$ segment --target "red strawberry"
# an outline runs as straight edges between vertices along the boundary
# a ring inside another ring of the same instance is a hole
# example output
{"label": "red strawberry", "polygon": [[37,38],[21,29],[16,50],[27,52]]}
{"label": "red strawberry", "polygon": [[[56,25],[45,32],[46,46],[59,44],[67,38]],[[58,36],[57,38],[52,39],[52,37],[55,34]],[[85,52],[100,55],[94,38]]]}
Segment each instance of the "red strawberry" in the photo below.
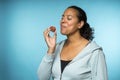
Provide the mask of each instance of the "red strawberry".
{"label": "red strawberry", "polygon": [[50,26],[50,30],[53,32],[57,31],[55,30],[57,29],[53,26]]}

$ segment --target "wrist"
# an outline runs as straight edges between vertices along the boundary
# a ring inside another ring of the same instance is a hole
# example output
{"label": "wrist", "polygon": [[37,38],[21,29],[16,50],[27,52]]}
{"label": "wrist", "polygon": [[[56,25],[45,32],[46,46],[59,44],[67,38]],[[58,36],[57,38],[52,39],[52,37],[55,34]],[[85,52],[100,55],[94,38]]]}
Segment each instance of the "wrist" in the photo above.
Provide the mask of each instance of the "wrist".
{"label": "wrist", "polygon": [[50,54],[54,53],[55,49],[56,48],[49,48],[47,52],[49,54]]}

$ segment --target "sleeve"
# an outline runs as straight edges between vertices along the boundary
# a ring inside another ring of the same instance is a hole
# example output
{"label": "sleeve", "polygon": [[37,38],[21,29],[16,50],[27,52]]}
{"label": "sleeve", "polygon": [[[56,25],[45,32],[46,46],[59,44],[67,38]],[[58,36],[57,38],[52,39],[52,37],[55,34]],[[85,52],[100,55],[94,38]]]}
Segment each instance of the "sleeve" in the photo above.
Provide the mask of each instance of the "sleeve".
{"label": "sleeve", "polygon": [[52,69],[51,71],[52,67],[52,66],[54,59],[54,55],[55,57],[54,53],[52,54],[46,54],[43,58],[39,66],[38,71],[38,80],[49,80],[50,78],[51,73]]}
{"label": "sleeve", "polygon": [[94,59],[93,63],[92,68],[92,80],[108,80],[107,72],[107,68],[105,58],[105,56],[102,50],[98,50],[94,52],[95,55],[93,61]]}

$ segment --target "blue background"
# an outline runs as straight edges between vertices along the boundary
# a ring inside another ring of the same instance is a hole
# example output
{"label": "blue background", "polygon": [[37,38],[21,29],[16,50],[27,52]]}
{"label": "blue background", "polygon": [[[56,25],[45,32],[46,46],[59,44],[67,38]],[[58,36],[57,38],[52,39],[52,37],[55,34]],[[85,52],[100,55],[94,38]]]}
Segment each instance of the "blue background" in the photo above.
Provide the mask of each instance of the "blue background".
{"label": "blue background", "polygon": [[26,1],[22,0],[17,1],[13,0],[5,0],[1,1],[0,2],[0,80],[37,80],[37,71],[39,64],[42,59],[42,58],[46,53],[47,47],[45,41],[44,42],[43,32],[46,28],[52,25],[56,26],[57,30],[57,42],[58,42],[66,38],[66,37],[60,34],[59,23],[61,16],[66,8],[71,5],[76,5],[82,8],[86,11],[88,18],[88,22],[95,30],[95,39],[94,39],[101,47],[102,45],[106,58],[106,60],[108,68],[108,72],[109,80],[120,80],[120,61],[119,63],[120,57],[120,49],[119,51],[120,45],[120,35],[119,37],[120,31],[120,1],[118,0],[36,0]]}

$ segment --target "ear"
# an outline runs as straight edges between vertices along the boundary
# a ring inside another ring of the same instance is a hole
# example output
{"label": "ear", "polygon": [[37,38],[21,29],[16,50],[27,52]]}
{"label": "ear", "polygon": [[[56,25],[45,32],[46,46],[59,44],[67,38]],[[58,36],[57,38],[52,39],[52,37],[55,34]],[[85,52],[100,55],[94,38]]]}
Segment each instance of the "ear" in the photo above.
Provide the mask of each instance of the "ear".
{"label": "ear", "polygon": [[84,21],[80,21],[78,24],[78,27],[79,29],[83,27],[84,23]]}

